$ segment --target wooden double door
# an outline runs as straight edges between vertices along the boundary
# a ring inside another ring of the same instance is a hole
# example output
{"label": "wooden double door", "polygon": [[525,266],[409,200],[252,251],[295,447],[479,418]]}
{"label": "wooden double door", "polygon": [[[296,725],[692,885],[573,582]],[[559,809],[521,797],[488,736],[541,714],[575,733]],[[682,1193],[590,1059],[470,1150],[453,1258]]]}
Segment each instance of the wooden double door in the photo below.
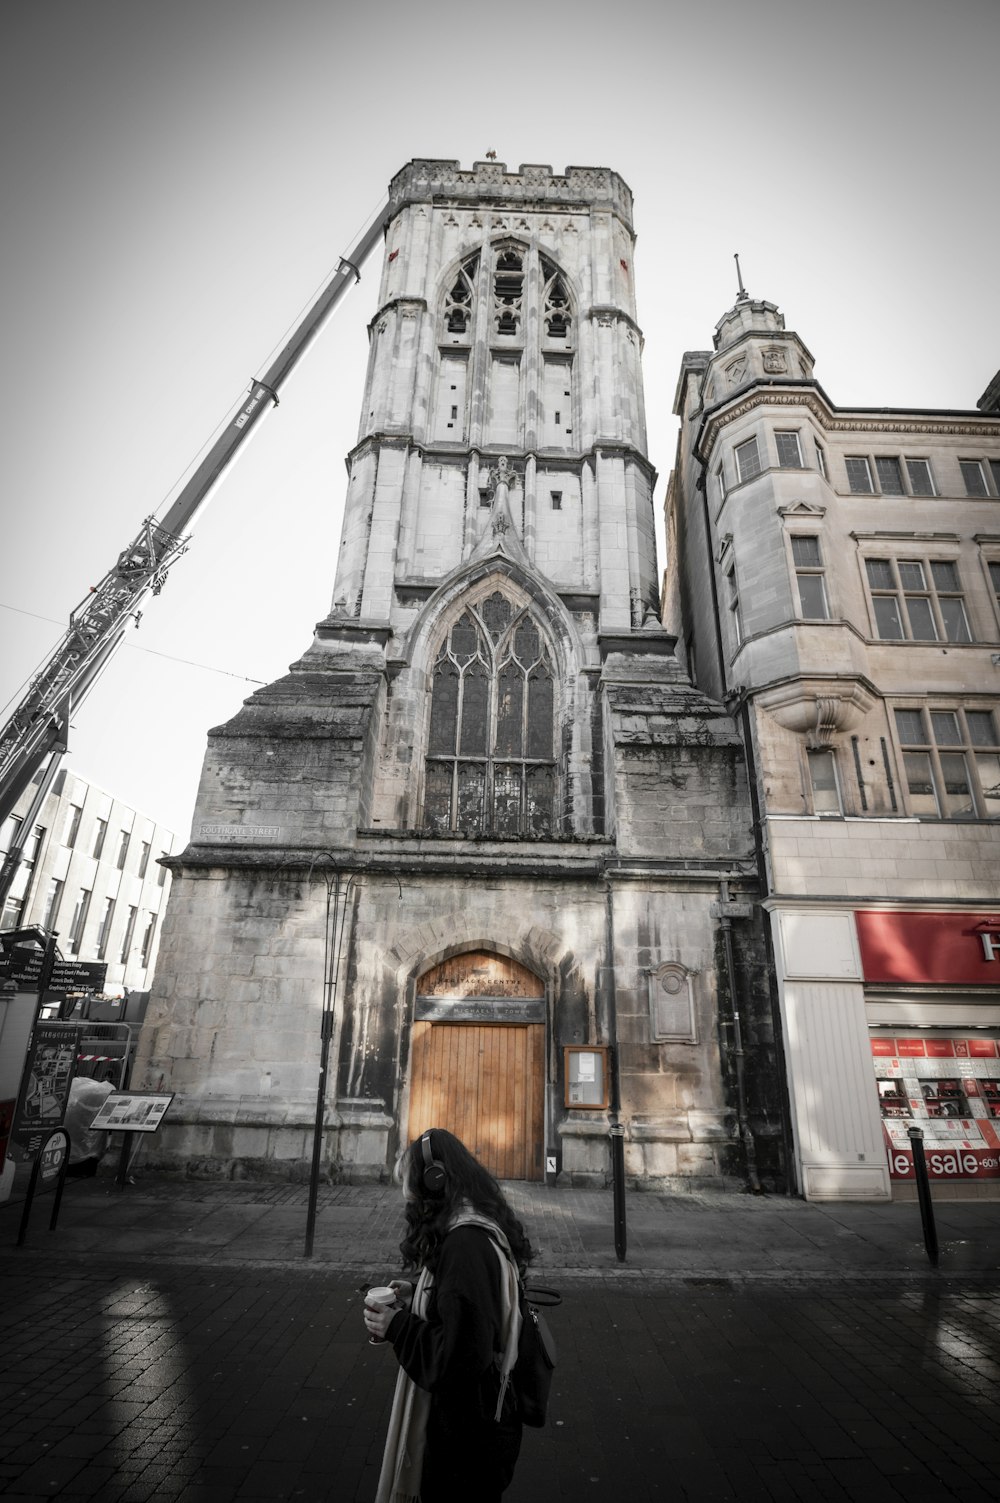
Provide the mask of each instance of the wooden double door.
{"label": "wooden double door", "polygon": [[440,1127],[455,1133],[496,1178],[511,1180],[542,1180],[543,1174],[544,1130],[544,1024],[417,1022],[412,1029],[409,1137],[411,1141],[429,1128]]}

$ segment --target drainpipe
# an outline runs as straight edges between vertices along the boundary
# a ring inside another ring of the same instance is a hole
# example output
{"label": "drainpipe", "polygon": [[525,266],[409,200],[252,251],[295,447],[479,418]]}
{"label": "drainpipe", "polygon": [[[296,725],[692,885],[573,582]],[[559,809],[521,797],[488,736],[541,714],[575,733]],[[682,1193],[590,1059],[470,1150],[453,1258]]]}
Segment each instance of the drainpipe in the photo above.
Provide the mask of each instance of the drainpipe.
{"label": "drainpipe", "polygon": [[[765,915],[763,933],[768,972],[768,983],[776,1062],[779,1074],[782,1145],[786,1175],[786,1194],[791,1196],[797,1193],[796,1157],[791,1125],[791,1106],[783,1031],[778,994],[777,970],[769,915]],[[739,713],[746,759],[755,849],[760,890],[763,898],[770,895],[767,863],[764,848],[763,814],[760,802],[748,699],[744,694]]]}
{"label": "drainpipe", "polygon": [[[780,1076],[782,1145],[786,1174],[786,1193],[792,1196],[796,1191],[796,1164],[791,1129],[791,1112],[782,1028],[777,995],[777,979],[769,917],[765,917],[763,928],[776,1056]],[[720,697],[728,704],[734,692],[730,687],[721,629],[721,615],[712,542],[712,525],[707,493],[708,467],[700,460],[702,468],[695,487],[701,492],[708,574],[715,630],[714,639],[720,682]],[[756,770],[747,699],[742,695],[740,718],[745,755],[753,825],[753,833],[761,896],[766,899],[770,892],[763,843],[763,823],[756,778]],[[727,966],[731,966],[731,934],[728,924],[723,929],[727,950]],[[730,978],[737,1031],[739,1020],[734,983]],[[742,1049],[737,1054],[737,1079],[741,1081],[743,1065]]]}
{"label": "drainpipe", "polygon": [[722,931],[727,979],[731,999],[737,1095],[737,1111],[740,1136],[744,1151],[748,1184],[752,1192],[760,1193],[761,1187],[757,1171],[755,1142],[750,1128],[746,1101],[745,1066],[740,1009],[736,981],[732,934],[732,922],[728,912],[730,898],[728,881],[723,878],[720,882],[720,926]]}
{"label": "drainpipe", "polygon": [[624,1263],[627,1255],[627,1233],[624,1154],[624,1127],[620,1120],[621,1099],[618,1048],[613,893],[610,881],[605,879],[606,918],[605,938],[606,950],[606,974],[609,979],[607,998],[610,1042],[610,1121],[609,1128],[613,1193],[614,1242],[618,1263]]}

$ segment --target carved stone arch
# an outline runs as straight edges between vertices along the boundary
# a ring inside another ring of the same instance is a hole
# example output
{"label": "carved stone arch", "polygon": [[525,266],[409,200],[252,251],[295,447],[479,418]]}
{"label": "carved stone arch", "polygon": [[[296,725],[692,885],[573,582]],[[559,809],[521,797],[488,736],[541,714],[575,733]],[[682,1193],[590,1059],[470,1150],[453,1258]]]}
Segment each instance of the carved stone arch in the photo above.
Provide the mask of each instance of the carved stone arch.
{"label": "carved stone arch", "polygon": [[541,577],[506,557],[498,554],[462,565],[445,580],[424,605],[406,636],[404,651],[406,661],[418,670],[426,671],[440,640],[440,624],[467,591],[478,591],[485,580],[506,578],[529,598],[547,625],[556,655],[560,675],[564,682],[571,682],[584,664],[584,650],[575,623],[560,598]]}
{"label": "carved stone arch", "polygon": [[[435,917],[432,924],[411,925],[398,933],[391,947],[384,952],[383,961],[390,969],[399,995],[403,997],[427,971],[458,954],[475,950],[492,950],[513,960],[538,976],[550,986],[554,985],[561,965],[569,950],[565,938],[549,928],[534,924],[512,944],[509,939],[498,939],[481,927],[481,921],[464,907]],[[441,943],[443,934],[449,935],[448,943]]]}
{"label": "carved stone arch", "polygon": [[412,1022],[403,1032],[399,1077],[398,1117],[404,1142],[436,1126],[455,1133],[488,1170],[500,1179],[541,1180],[544,1171],[547,1015],[553,990],[551,975],[515,956],[510,945],[487,938],[471,944],[453,944],[431,955],[424,954],[412,965],[406,990]]}
{"label": "carved stone arch", "polygon": [[544,1002],[548,989],[547,980],[515,957],[513,949],[503,942],[486,941],[477,945],[449,946],[448,953],[433,963],[422,962],[415,980],[416,995],[430,1001],[441,996],[453,1001],[473,998],[510,998],[519,1001]]}

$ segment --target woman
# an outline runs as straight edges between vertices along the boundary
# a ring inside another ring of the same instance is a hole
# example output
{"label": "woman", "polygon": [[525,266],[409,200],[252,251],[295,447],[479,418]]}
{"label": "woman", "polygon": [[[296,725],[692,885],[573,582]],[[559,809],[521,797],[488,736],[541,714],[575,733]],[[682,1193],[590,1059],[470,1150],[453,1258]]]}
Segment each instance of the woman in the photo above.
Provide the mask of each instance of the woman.
{"label": "woman", "polygon": [[365,1322],[370,1335],[390,1342],[400,1365],[376,1503],[497,1503],[511,1480],[521,1442],[521,1427],[507,1379],[515,1358],[520,1325],[518,1282],[531,1255],[530,1243],[496,1182],[452,1133],[433,1128],[410,1145],[397,1166],[405,1201],[406,1234],[400,1245],[406,1271],[420,1271],[415,1290],[409,1281],[393,1281],[400,1308],[365,1308]]}

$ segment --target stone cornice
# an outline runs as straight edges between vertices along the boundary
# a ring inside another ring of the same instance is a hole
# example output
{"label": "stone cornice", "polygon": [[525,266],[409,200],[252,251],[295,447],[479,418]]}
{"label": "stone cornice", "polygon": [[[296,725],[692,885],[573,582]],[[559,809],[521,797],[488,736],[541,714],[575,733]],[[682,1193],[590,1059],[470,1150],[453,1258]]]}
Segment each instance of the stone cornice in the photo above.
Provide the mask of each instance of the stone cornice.
{"label": "stone cornice", "polygon": [[616,305],[592,305],[582,316],[598,323],[607,322],[623,322],[629,326],[641,341],[644,337],[640,328],[637,323],[628,312]]}
{"label": "stone cornice", "polygon": [[471,170],[462,170],[458,161],[443,159],[413,159],[394,176],[389,186],[389,213],[393,216],[412,203],[448,204],[458,206],[498,205],[543,211],[550,207],[567,206],[584,213],[594,208],[616,213],[632,232],[632,194],[624,180],[609,168],[599,167],[567,166],[564,176],[553,173],[550,165],[522,164],[516,173],[508,171],[505,163],[487,160],[475,162]]}
{"label": "stone cornice", "polygon": [[[867,895],[860,893],[852,897],[817,895],[775,891],[760,901],[759,906],[767,911],[812,909],[852,913],[859,908],[921,912],[961,912],[993,909],[996,905],[995,895],[968,898]],[[864,826],[866,838],[876,838],[878,825],[918,825],[926,832],[930,822],[910,816],[856,816],[842,817],[778,816],[781,821],[795,821],[810,825],[833,823]],[[969,824],[995,826],[995,821],[983,820],[963,822],[961,828],[966,829]],[[949,992],[950,988],[935,983],[934,993]],[[895,984],[882,988],[897,992],[908,989]],[[914,994],[926,997],[928,989],[925,984]],[[956,994],[968,996],[968,987],[954,989]],[[774,823],[775,815],[765,815],[765,822]],[[866,981],[865,990],[874,985]]]}
{"label": "stone cornice", "polygon": [[581,474],[585,466],[595,471],[597,458],[620,455],[640,467],[654,487],[658,476],[649,458],[632,444],[614,439],[597,439],[589,449],[568,451],[560,448],[519,449],[510,445],[484,445],[450,444],[443,441],[417,441],[411,433],[390,433],[380,430],[364,435],[348,452],[345,461],[347,468],[366,451],[383,447],[409,450],[422,458],[463,467],[475,456],[481,467],[493,464],[503,453],[511,460],[519,477],[523,481],[525,462],[533,459],[538,473],[549,475],[564,473]]}
{"label": "stone cornice", "polygon": [[400,310],[404,312],[409,310],[415,313],[428,312],[428,304],[425,298],[414,296],[401,296],[392,299],[378,309],[370,321],[367,327],[370,334],[378,321],[391,311]]}
{"label": "stone cornice", "polygon": [[611,632],[600,632],[598,638],[599,647],[602,663],[613,653],[673,658],[677,637],[662,630],[641,628],[632,631],[615,633]]}
{"label": "stone cornice", "polygon": [[597,439],[588,453],[584,457],[596,476],[596,461],[600,458],[622,457],[626,462],[634,463],[646,474],[653,488],[658,477],[656,469],[645,455],[633,445],[623,441],[608,439]]}
{"label": "stone cornice", "polygon": [[971,411],[934,411],[874,409],[837,409],[829,400],[817,382],[792,383],[783,381],[779,383],[759,382],[705,412],[702,418],[694,447],[695,457],[703,464],[708,464],[710,455],[724,428],[762,407],[773,408],[806,407],[820,428],[830,433],[856,433],[972,437],[1000,439],[1000,417],[981,416]]}
{"label": "stone cornice", "polygon": [[332,870],[371,878],[373,884],[384,877],[395,893],[396,876],[415,878],[422,882],[466,876],[512,881],[663,882],[673,885],[716,888],[723,878],[744,888],[757,889],[755,860],[726,857],[680,860],[634,857],[616,850],[611,838],[595,836],[533,842],[518,841],[472,840],[459,836],[444,839],[417,831],[359,830],[361,845],[331,863],[323,850],[273,847],[193,846],[163,862],[175,874],[209,877],[222,873],[247,872],[278,881],[299,883],[308,878],[318,883]]}

